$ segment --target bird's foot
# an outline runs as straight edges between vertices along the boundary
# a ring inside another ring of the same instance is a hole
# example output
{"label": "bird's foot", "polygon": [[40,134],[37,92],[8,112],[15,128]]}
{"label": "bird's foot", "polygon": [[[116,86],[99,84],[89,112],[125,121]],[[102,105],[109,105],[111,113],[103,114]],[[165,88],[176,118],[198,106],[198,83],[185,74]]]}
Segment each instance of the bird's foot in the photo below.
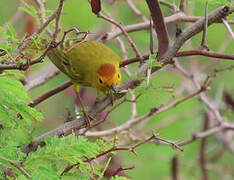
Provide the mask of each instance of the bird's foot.
{"label": "bird's foot", "polygon": [[86,127],[91,127],[91,120],[95,120],[95,118],[90,115],[87,111],[83,110],[84,119],[86,123]]}

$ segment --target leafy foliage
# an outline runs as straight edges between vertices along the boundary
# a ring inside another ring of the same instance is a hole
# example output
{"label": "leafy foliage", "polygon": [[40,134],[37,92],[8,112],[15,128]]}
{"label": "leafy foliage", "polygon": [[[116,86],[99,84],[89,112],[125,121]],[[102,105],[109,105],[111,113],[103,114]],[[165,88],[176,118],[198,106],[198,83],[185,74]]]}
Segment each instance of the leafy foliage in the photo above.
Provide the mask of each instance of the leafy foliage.
{"label": "leafy foliage", "polygon": [[[76,168],[75,166],[69,173],[65,173],[62,177],[77,178],[82,178],[87,179],[88,177],[92,177],[92,169],[89,163],[83,161],[89,158],[95,158],[97,154],[103,151],[107,146],[105,147],[104,143],[100,144],[100,142],[90,142],[82,136],[77,137],[73,134],[67,137],[61,137],[63,138],[55,137],[51,138],[51,137],[46,138],[45,142],[46,146],[42,148],[38,148],[38,150],[34,153],[30,153],[27,159],[23,164],[25,168],[34,177],[38,179],[44,179],[47,177],[58,179],[65,168],[69,165],[74,164],[78,164]],[[96,175],[103,175],[99,167],[94,165],[94,171]],[[40,174],[40,176],[37,175]]]}
{"label": "leafy foliage", "polygon": [[[0,78],[0,123],[2,128],[0,131],[0,140],[1,138],[0,147],[0,155],[10,159],[16,161],[22,160],[25,156],[21,151],[19,147],[23,145],[31,140],[31,130],[34,123],[42,119],[42,114],[27,105],[32,100],[28,96],[26,92],[26,88],[22,84],[20,81],[8,77],[2,76]],[[2,160],[0,160],[1,163],[6,166],[15,169],[15,167],[13,167],[9,164]],[[0,169],[2,169],[1,165]]]}

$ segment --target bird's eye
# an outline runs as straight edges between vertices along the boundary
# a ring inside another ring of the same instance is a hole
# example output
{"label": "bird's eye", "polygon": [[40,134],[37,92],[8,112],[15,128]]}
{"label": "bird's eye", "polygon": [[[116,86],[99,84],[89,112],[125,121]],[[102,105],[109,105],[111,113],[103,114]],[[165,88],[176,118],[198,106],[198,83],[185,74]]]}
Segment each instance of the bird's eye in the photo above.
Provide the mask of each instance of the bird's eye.
{"label": "bird's eye", "polygon": [[120,78],[120,74],[118,74],[118,78]]}
{"label": "bird's eye", "polygon": [[101,85],[103,82],[100,78],[99,81]]}

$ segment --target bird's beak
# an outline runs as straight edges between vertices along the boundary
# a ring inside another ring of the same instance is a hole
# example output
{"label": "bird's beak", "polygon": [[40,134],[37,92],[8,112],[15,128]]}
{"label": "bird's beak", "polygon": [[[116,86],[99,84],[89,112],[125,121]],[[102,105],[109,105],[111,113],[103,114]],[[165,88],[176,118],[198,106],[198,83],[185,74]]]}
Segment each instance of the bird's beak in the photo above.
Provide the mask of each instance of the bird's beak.
{"label": "bird's beak", "polygon": [[117,87],[113,84],[109,87],[116,93],[117,91]]}

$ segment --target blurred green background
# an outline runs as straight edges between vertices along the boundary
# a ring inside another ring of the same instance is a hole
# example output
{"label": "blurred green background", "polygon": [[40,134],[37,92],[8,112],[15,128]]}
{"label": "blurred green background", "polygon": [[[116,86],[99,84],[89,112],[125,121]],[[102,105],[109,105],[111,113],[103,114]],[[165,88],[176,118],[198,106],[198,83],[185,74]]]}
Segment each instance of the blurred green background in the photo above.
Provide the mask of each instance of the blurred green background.
{"label": "blurred green background", "polygon": [[[126,172],[133,180],[152,179],[171,179],[171,161],[173,156],[177,155],[179,159],[179,175],[181,179],[201,179],[201,171],[199,163],[200,144],[200,140],[188,145],[184,146],[184,153],[174,150],[170,146],[156,145],[152,143],[148,143],[136,149],[138,156],[133,155],[129,152],[120,152],[122,167],[128,167],[134,165],[134,169]],[[151,130],[161,133],[160,137],[173,141],[178,141],[189,138],[192,134],[202,130],[205,110],[205,105],[196,98],[192,98],[177,107],[153,117],[145,124],[143,129],[140,129],[140,136],[145,137],[151,135]],[[187,91],[179,91],[185,83],[185,79],[171,66],[154,74],[150,79],[154,87],[169,86],[174,86],[172,93],[162,88],[149,88],[144,90],[137,88],[136,93],[143,93],[137,101],[137,116],[140,116],[148,112],[151,107],[158,107],[169,103],[186,95]],[[62,18],[61,22],[63,31],[75,26],[82,31],[88,31],[95,33],[110,31],[111,27],[110,24],[96,17],[91,11],[89,3],[83,0],[67,0],[62,13]],[[74,98],[70,95],[72,90],[69,89],[47,100],[36,107],[45,117],[43,121],[36,129],[35,136],[39,135],[64,123],[67,110],[74,112]],[[233,120],[234,116],[233,112],[225,110],[222,92],[225,90],[233,94],[234,90],[234,71],[226,71],[218,74],[213,80],[211,86],[211,90],[207,93],[213,100],[218,102],[221,108],[224,119]],[[216,51],[230,53],[234,54],[234,41],[230,39],[226,29],[223,24],[215,24],[208,28],[207,44],[211,50]],[[222,157],[216,161],[208,163],[208,173],[210,179],[234,179],[234,157],[232,153],[225,151]],[[119,22],[124,25],[142,22],[127,5],[124,0],[115,1],[114,5],[109,5],[109,1],[104,0],[102,6],[109,13]],[[189,57],[179,58],[179,62],[188,70],[192,67],[191,62],[198,64],[198,68],[209,67],[199,74],[202,81],[207,73],[211,72],[215,68],[223,68],[234,63],[227,60],[216,60],[206,57],[197,57]],[[104,126],[108,128],[124,123],[131,117],[131,103],[124,103],[113,112]],[[0,13],[0,24],[3,25],[14,15],[20,5],[19,0],[1,0]],[[59,85],[68,79],[65,75],[61,74],[49,81],[44,85],[29,92],[32,99],[37,97],[44,92]],[[148,53],[149,49],[149,32],[145,30],[136,32],[130,34],[133,39],[142,53]],[[185,11],[190,15],[203,16],[205,9],[205,4],[189,0]],[[208,137],[207,158],[211,157],[223,148],[221,142],[214,137]],[[40,70],[47,67],[51,64],[47,58],[44,63],[33,66],[27,76],[36,76],[40,75]],[[13,25],[17,31],[18,36],[23,36],[25,30],[26,18],[22,18]],[[149,14],[145,1],[134,0],[137,6],[148,18]],[[200,47],[201,33],[192,38],[191,43],[193,49]],[[106,44],[123,57],[121,50],[114,39]],[[56,7],[59,1],[48,1],[47,5],[52,12]],[[124,40],[129,57],[135,56],[126,40]],[[133,75],[139,64],[131,64],[128,68]],[[208,8],[209,12],[218,7],[220,5],[211,3]],[[173,30],[176,24],[171,24],[167,27],[171,28],[171,41],[174,37]],[[172,14],[170,10],[163,6],[165,16]],[[183,29],[191,23],[178,23],[178,26]],[[127,80],[127,76],[123,73],[123,82]],[[126,137],[120,135],[120,139],[124,140]],[[189,45],[182,48],[189,49]],[[191,83],[191,89],[195,90]],[[133,135],[135,129],[131,129]],[[157,42],[155,37],[155,47]]]}

